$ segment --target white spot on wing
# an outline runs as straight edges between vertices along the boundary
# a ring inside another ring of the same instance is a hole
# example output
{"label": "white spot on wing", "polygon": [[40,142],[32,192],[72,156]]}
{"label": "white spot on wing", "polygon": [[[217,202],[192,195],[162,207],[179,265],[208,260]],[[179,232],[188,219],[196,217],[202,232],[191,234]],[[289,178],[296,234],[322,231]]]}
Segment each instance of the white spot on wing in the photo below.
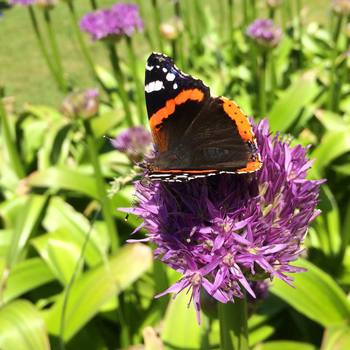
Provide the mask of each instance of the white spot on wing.
{"label": "white spot on wing", "polygon": [[152,71],[154,67],[155,66],[152,66],[146,65],[146,70],[148,71]]}
{"label": "white spot on wing", "polygon": [[168,73],[166,76],[166,80],[169,81],[173,81],[175,78],[175,74],[171,73]]}
{"label": "white spot on wing", "polygon": [[168,73],[166,72],[168,71],[167,68],[164,68],[162,69],[164,73]]}
{"label": "white spot on wing", "polygon": [[145,87],[145,91],[148,93],[151,93],[155,91],[161,91],[159,90],[164,89],[164,85],[162,81],[158,80],[148,83]]}
{"label": "white spot on wing", "polygon": [[173,88],[175,91],[178,87],[178,84],[176,83],[173,84]]}

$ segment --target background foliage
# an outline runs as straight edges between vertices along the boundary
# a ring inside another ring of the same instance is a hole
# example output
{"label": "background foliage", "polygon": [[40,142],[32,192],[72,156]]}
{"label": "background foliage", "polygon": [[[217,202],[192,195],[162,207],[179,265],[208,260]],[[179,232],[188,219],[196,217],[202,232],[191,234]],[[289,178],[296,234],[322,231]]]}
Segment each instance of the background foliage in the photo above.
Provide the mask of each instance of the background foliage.
{"label": "background foliage", "polygon": [[[185,308],[188,297],[183,293],[174,300],[168,298],[154,299],[154,295],[166,289],[179,276],[152,260],[151,248],[146,245],[125,243],[130,234],[140,223],[134,216],[125,221],[125,214],[115,209],[132,206],[133,199],[131,163],[125,155],[114,150],[104,136],[113,137],[128,126],[120,96],[120,82],[113,73],[113,61],[108,60],[108,50],[103,42],[94,43],[83,37],[99,78],[107,89],[101,91],[101,102],[98,115],[88,121],[66,118],[58,107],[68,91],[99,85],[85,60],[67,2],[61,1],[50,13],[62,63],[65,88],[57,87],[40,53],[27,9],[19,7],[8,8],[1,1],[0,34],[3,39],[0,48],[0,84],[2,88],[0,143],[0,348],[5,350],[34,349],[109,349],[138,347],[149,349],[219,349],[219,332],[217,319],[210,310],[204,313],[202,325],[196,325],[194,310]],[[145,109],[140,111],[137,89],[142,88],[142,77],[146,58],[153,49],[176,56],[178,66],[204,80],[215,94],[232,98],[257,120],[267,115],[273,130],[288,134],[293,143],[309,144],[311,157],[316,159],[310,177],[328,179],[322,189],[320,207],[322,214],[317,218],[306,239],[304,257],[295,263],[309,270],[295,276],[295,289],[279,281],[273,281],[267,298],[252,305],[249,321],[249,341],[253,350],[302,349],[350,349],[350,304],[348,296],[350,284],[350,149],[349,14],[333,12],[329,1],[286,0],[274,10],[269,9],[265,1],[215,1],[183,0],[179,2],[139,0],[146,30],[132,37],[133,53],[126,39],[116,43],[133,124],[145,123]],[[281,43],[269,53],[267,65],[261,66],[261,51],[245,35],[246,27],[257,17],[271,17],[284,29]],[[173,41],[161,35],[158,22],[171,21],[175,13],[180,15],[184,26]],[[76,19],[91,9],[97,2],[75,1]],[[50,33],[41,9],[34,8],[44,36]],[[107,197],[108,183],[115,179],[113,197]],[[98,7],[110,6],[113,0],[98,0]]]}

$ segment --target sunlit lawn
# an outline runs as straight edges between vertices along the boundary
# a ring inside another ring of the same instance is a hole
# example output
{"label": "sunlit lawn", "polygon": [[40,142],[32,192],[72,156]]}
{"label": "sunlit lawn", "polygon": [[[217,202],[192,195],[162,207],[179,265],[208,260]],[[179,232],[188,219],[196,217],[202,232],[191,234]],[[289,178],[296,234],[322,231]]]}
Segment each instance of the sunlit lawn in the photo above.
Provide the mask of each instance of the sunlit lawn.
{"label": "sunlit lawn", "polygon": [[[35,103],[41,103],[57,105],[62,98],[62,94],[58,91],[51,77],[43,59],[38,49],[36,39],[32,30],[28,12],[25,8],[15,8],[4,11],[0,21],[0,36],[1,40],[0,51],[0,85],[6,85],[6,95],[14,95],[19,106],[26,102]],[[63,58],[66,74],[75,86],[84,87],[91,87],[92,81],[87,73],[87,69],[76,44],[66,6],[58,6],[54,11],[52,16],[58,29],[57,35]],[[308,21],[317,16],[321,20],[328,16],[328,0],[316,0],[308,1],[304,0],[303,2],[307,9],[312,9],[307,16]],[[87,37],[97,65],[107,66],[106,53],[101,44],[90,43]],[[91,9],[89,1],[85,0],[76,1],[76,6],[80,16]],[[148,20],[152,19],[151,1],[143,0],[147,14]],[[161,0],[162,10],[170,16],[170,0]],[[107,6],[116,2],[115,0],[98,0],[99,7]],[[141,41],[138,47],[141,54],[146,49]]]}

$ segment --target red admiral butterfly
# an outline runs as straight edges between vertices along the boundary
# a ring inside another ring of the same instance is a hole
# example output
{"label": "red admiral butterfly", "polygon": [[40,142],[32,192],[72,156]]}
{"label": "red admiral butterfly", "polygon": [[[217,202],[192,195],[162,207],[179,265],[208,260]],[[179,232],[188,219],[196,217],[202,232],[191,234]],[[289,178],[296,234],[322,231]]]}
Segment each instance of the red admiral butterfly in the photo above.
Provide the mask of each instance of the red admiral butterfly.
{"label": "red admiral butterfly", "polygon": [[262,164],[255,137],[247,116],[243,113],[238,105],[224,97],[211,97],[209,88],[201,81],[180,71],[169,56],[158,53],[152,53],[148,59],[145,74],[145,91],[147,110],[151,129],[157,152],[156,156],[149,165],[149,179],[180,182],[202,177],[219,174],[237,174],[254,172],[260,169]]}

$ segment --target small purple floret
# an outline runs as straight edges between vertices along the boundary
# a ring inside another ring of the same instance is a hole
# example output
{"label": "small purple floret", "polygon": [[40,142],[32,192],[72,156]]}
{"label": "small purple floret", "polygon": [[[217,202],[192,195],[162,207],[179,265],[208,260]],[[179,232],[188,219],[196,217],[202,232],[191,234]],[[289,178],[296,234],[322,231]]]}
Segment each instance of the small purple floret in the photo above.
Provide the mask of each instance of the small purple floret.
{"label": "small purple floret", "polygon": [[9,0],[9,4],[12,5],[18,5],[25,6],[29,6],[34,4],[36,0]]}
{"label": "small purple floret", "polygon": [[277,46],[281,39],[282,35],[282,31],[280,27],[274,25],[273,20],[265,19],[256,19],[247,29],[246,34],[251,38],[256,41],[263,46],[268,47],[273,47]]}
{"label": "small purple floret", "polygon": [[143,22],[139,14],[138,6],[134,4],[117,3],[110,9],[105,9],[94,11],[85,15],[80,22],[80,29],[90,34],[91,38],[94,40],[99,40],[111,37],[130,36],[136,31],[141,31],[143,28]]}
{"label": "small purple floret", "polygon": [[150,150],[151,142],[152,140],[150,132],[141,126],[138,126],[127,129],[119,134],[116,138],[111,141],[113,147],[120,151],[124,153],[134,162],[138,162],[142,160],[147,152]]}
{"label": "small purple floret", "polygon": [[276,277],[290,284],[293,279],[288,273],[303,271],[303,269],[290,265],[302,252],[301,246],[309,225],[319,213],[317,208],[319,188],[323,180],[307,180],[307,171],[313,163],[307,159],[307,149],[299,145],[293,147],[280,136],[271,136],[267,120],[263,120],[254,128],[263,163],[262,169],[255,174],[233,175],[220,175],[191,181],[187,183],[171,183],[153,182],[146,185],[141,182],[136,183],[136,195],[139,201],[134,208],[124,209],[143,218],[143,226],[148,232],[148,240],[156,245],[155,256],[169,266],[183,275],[181,279],[162,294],[171,293],[177,294],[190,288],[192,292],[192,297],[199,320],[200,300],[200,291],[204,290],[219,302],[226,303],[235,298],[242,298],[245,290],[252,298],[256,297],[250,282]]}

